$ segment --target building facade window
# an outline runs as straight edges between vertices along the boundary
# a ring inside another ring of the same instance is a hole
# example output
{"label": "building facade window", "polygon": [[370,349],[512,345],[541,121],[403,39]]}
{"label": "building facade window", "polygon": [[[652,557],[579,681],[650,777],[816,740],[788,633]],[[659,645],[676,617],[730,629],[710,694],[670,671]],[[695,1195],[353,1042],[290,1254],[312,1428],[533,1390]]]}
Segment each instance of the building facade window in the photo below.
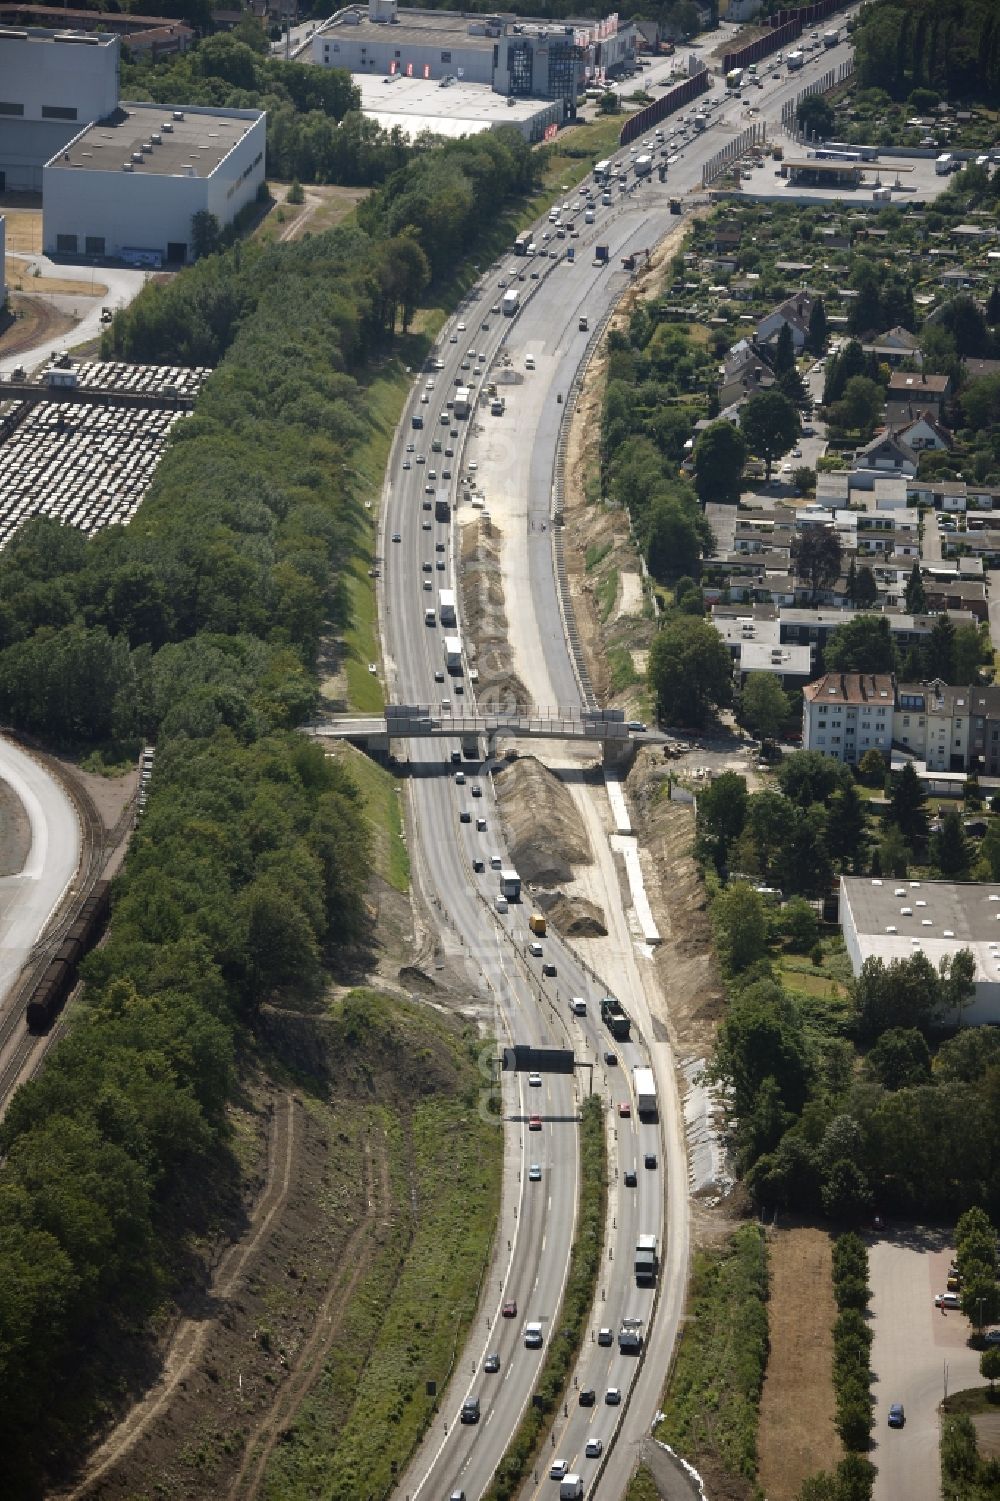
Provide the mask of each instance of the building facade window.
{"label": "building facade window", "polygon": [[74,234],[57,234],[57,252],[66,255],[74,255],[77,253],[78,241],[78,237]]}
{"label": "building facade window", "polygon": [[79,115],[75,107],[66,107],[43,105],[41,109],[41,115],[43,119],[75,121]]}
{"label": "building facade window", "polygon": [[15,116],[24,116],[24,107],[23,103],[19,103],[0,101],[0,115]]}

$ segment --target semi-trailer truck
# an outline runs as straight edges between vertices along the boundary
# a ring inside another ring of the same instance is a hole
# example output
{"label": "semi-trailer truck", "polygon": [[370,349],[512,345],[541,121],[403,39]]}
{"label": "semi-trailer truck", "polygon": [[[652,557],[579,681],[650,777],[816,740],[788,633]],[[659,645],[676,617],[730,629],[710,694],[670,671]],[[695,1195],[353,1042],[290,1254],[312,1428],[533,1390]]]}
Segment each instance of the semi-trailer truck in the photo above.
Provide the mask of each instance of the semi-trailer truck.
{"label": "semi-trailer truck", "polygon": [[645,1285],[655,1281],[658,1269],[658,1260],[657,1237],[651,1234],[642,1234],[638,1238],[635,1250],[634,1268],[636,1284]]}
{"label": "semi-trailer truck", "polygon": [[503,315],[512,317],[518,310],[520,299],[520,293],[518,289],[508,289],[504,294],[502,301],[502,311]]}
{"label": "semi-trailer truck", "polygon": [[455,591],[443,589],[439,591],[439,618],[442,625],[453,626],[457,623]]}
{"label": "semi-trailer truck", "polygon": [[601,1001],[601,1018],[613,1037],[617,1040],[628,1040],[630,1033],[630,1018],[618,999],[612,996],[604,996]]}
{"label": "semi-trailer truck", "polygon": [[451,674],[460,675],[462,671],[462,650],[460,636],[444,636],[443,641],[443,651],[446,670]]}
{"label": "semi-trailer truck", "polygon": [[640,1116],[647,1116],[655,1118],[657,1114],[657,1100],[654,1076],[652,1071],[649,1067],[636,1066],[633,1070],[633,1088],[637,1111]]}

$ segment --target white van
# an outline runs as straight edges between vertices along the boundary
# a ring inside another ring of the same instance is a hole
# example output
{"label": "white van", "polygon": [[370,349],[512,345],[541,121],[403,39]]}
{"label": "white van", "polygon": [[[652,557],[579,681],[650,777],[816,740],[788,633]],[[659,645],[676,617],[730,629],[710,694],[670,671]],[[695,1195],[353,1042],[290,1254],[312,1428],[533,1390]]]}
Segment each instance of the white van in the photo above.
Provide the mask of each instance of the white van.
{"label": "white van", "polygon": [[436,610],[432,607],[425,609],[424,616],[425,625],[430,626],[434,626],[436,623]]}
{"label": "white van", "polygon": [[586,1002],[584,998],[576,996],[571,999],[570,1006],[574,1015],[581,1016],[585,1016],[587,1012]]}
{"label": "white van", "polygon": [[543,1343],[542,1327],[540,1322],[532,1321],[525,1324],[524,1335],[524,1344],[526,1348],[541,1348]]}
{"label": "white van", "polygon": [[494,870],[500,870],[503,866],[503,861],[501,855],[495,854],[490,856],[490,868]]}
{"label": "white van", "polygon": [[584,1496],[584,1490],[582,1478],[578,1474],[572,1473],[567,1475],[560,1481],[559,1501],[581,1501]]}
{"label": "white van", "polygon": [[503,914],[508,912],[508,903],[507,898],[499,894],[495,899],[495,908],[497,912]]}
{"label": "white van", "polygon": [[585,224],[593,224],[595,221],[595,212],[593,208],[587,208],[585,212]]}
{"label": "white van", "polygon": [[534,356],[529,354],[525,356],[525,369],[531,371],[535,370],[536,366]]}

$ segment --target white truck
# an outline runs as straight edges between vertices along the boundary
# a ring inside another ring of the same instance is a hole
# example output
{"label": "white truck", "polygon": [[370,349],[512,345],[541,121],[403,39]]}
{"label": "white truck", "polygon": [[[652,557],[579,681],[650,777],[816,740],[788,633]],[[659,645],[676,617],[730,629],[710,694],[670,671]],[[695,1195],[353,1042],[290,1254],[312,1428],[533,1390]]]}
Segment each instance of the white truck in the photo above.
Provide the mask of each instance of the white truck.
{"label": "white truck", "polygon": [[509,901],[519,901],[521,893],[521,878],[514,868],[502,868],[500,872],[500,894]]}
{"label": "white truck", "polygon": [[448,589],[440,589],[439,594],[439,618],[442,625],[453,626],[457,623],[455,591]]}
{"label": "white truck", "polygon": [[455,392],[453,408],[454,415],[458,418],[467,418],[471,408],[471,394],[468,386],[459,386]]}
{"label": "white truck", "polygon": [[936,158],[935,165],[935,171],[937,175],[944,176],[950,174],[956,165],[954,156],[949,153],[943,153]]}
{"label": "white truck", "polygon": [[503,315],[512,317],[518,311],[520,300],[520,291],[517,289],[510,289],[504,292],[502,303],[502,311]]}
{"label": "white truck", "polygon": [[825,48],[831,48],[835,46],[839,40],[839,32],[834,28],[823,33],[822,41]]}
{"label": "white truck", "polygon": [[559,1494],[560,1501],[582,1501],[585,1493],[582,1477],[575,1473],[570,1473],[561,1478]]}
{"label": "white truck", "polygon": [[635,1318],[623,1318],[621,1324],[618,1335],[618,1346],[621,1353],[637,1353],[641,1350],[643,1337],[643,1329],[642,1320]]}
{"label": "white truck", "polygon": [[634,170],[636,178],[646,177],[651,175],[653,166],[653,160],[651,155],[647,154],[643,154],[636,157],[634,165]]}
{"label": "white truck", "polygon": [[657,1114],[657,1101],[654,1075],[650,1068],[636,1065],[633,1070],[633,1088],[637,1111],[640,1116],[650,1116],[655,1118]]}
{"label": "white truck", "polygon": [[462,669],[462,649],[460,636],[444,636],[443,641],[443,650],[445,666],[449,674],[456,675],[461,675]]}
{"label": "white truck", "polygon": [[789,71],[795,71],[801,69],[804,63],[804,53],[800,50],[790,51],[787,57],[787,67]]}

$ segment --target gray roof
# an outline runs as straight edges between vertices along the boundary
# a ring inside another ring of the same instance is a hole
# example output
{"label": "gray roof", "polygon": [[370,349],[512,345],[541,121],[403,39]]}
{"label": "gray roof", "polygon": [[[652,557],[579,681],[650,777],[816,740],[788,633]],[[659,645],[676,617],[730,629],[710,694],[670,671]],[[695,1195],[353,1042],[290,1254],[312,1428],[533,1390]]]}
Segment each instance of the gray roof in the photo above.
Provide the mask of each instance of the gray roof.
{"label": "gray roof", "polygon": [[[90,125],[48,164],[59,168],[120,172],[127,161],[135,174],[208,178],[264,114],[258,110],[173,109],[170,105],[123,103],[113,116]],[[141,151],[144,143],[152,145],[148,152]],[[132,157],[138,153],[142,159],[133,163]],[[158,133],[160,142],[151,141]]]}
{"label": "gray roof", "polygon": [[976,981],[1000,982],[1000,883],[913,881],[887,877],[880,880],[858,877],[843,877],[841,884],[841,916],[851,921],[858,935],[862,958],[877,956],[888,962],[923,952],[936,969],[942,958],[949,957],[962,948],[970,948],[976,960]]}

